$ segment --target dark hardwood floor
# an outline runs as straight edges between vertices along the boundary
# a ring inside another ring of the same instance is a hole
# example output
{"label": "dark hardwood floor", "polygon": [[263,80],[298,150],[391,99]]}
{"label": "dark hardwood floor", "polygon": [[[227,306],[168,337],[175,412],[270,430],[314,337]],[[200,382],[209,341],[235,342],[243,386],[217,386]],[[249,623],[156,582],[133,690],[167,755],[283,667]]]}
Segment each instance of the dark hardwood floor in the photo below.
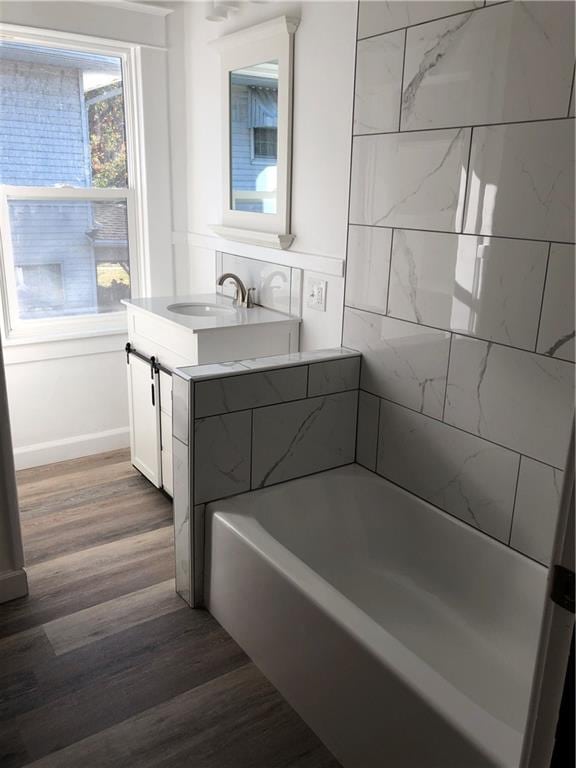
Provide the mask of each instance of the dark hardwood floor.
{"label": "dark hardwood floor", "polygon": [[0,767],[30,766],[52,768],[172,767],[209,768],[338,768],[338,763],[207,611],[190,610],[174,592],[172,544],[171,503],[132,468],[125,450],[19,472],[18,480],[30,596],[0,606]]}

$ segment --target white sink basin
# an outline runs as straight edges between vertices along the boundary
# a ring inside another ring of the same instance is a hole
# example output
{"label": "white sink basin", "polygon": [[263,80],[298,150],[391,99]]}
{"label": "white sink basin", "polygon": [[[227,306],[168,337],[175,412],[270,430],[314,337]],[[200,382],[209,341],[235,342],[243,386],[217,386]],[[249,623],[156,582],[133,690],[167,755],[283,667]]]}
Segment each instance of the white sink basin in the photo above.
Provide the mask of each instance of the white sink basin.
{"label": "white sink basin", "polygon": [[219,305],[207,303],[175,303],[167,306],[167,310],[181,315],[205,317],[227,315],[235,313],[236,309],[232,307],[227,307]]}

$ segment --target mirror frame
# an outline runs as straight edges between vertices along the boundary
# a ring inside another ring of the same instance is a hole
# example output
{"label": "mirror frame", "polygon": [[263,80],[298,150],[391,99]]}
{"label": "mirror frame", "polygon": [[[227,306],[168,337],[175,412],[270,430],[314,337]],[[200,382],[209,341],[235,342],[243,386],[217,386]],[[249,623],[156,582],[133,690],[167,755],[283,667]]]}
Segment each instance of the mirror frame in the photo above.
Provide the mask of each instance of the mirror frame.
{"label": "mirror frame", "polygon": [[[294,34],[300,21],[283,16],[219,38],[211,43],[221,54],[222,126],[222,165],[223,175],[222,224],[211,226],[216,233],[227,239],[284,249],[289,248],[295,238],[290,232],[291,197],[292,115]],[[241,211],[231,209],[231,149],[230,79],[233,71],[269,61],[278,61],[277,192],[277,210],[276,214]]]}

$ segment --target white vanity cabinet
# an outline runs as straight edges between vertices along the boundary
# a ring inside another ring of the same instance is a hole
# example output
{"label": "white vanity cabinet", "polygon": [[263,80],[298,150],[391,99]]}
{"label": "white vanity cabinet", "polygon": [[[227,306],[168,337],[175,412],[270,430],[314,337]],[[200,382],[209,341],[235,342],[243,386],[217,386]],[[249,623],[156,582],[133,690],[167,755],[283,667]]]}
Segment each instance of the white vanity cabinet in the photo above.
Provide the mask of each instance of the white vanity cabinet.
{"label": "white vanity cabinet", "polygon": [[[134,354],[127,355],[131,452],[132,464],[155,485],[173,495],[172,425],[172,382],[170,371],[182,367],[281,354],[299,350],[299,319],[261,307],[248,308],[233,308],[228,297],[216,295],[138,299],[126,301],[129,343]],[[221,313],[213,316],[187,316],[168,308],[188,304],[221,309]],[[153,356],[158,365],[155,369],[149,361]]]}

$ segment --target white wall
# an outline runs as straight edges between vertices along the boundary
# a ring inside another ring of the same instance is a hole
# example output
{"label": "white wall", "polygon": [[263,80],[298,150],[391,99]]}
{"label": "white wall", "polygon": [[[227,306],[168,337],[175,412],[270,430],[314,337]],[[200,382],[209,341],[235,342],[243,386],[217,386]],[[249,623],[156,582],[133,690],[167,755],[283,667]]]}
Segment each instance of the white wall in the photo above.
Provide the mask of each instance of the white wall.
{"label": "white wall", "polygon": [[[237,15],[222,23],[205,21],[205,5],[197,3],[180,4],[168,19],[170,72],[185,68],[186,82],[171,76],[170,103],[172,134],[175,263],[176,285],[179,294],[212,290],[214,285],[214,248],[302,267],[306,270],[305,279],[320,271],[328,282],[326,314],[304,308],[301,344],[304,349],[340,345],[343,293],[343,264],[345,260],[351,135],[356,15],[356,2],[306,2],[288,3],[245,4]],[[277,252],[255,246],[241,246],[215,238],[209,226],[220,222],[221,186],[221,107],[219,54],[208,45],[215,37],[285,14],[302,18],[295,37],[292,226],[295,241],[288,252]]]}
{"label": "white wall", "polygon": [[[6,342],[4,351],[13,441],[17,468],[43,464],[121,447],[128,445],[128,410],[124,347],[128,337],[122,334],[64,341],[18,345]],[[134,10],[82,2],[3,2],[0,8],[0,20],[4,23],[142,44],[139,60],[143,76],[143,87],[137,98],[144,116],[144,140],[139,148],[146,165],[146,177],[143,181],[145,225],[150,234],[147,270],[144,276],[145,291],[152,295],[172,294],[174,290],[171,241],[168,116],[167,111],[165,16],[135,6]]]}

